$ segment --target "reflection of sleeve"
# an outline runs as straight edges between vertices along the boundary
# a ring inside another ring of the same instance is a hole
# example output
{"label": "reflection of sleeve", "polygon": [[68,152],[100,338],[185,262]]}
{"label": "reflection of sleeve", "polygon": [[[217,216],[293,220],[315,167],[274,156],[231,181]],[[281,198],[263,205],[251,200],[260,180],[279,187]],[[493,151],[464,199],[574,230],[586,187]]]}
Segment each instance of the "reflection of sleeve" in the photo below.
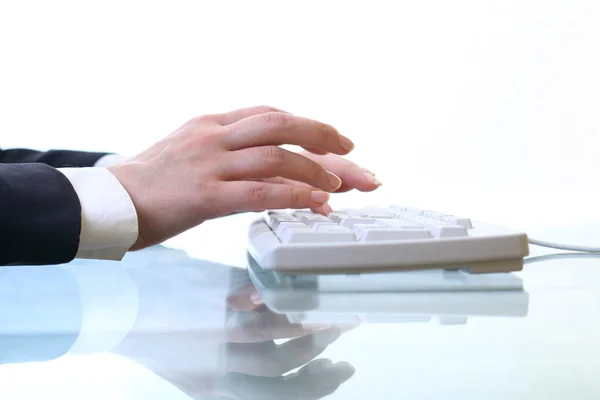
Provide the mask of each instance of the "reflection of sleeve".
{"label": "reflection of sleeve", "polygon": [[139,298],[137,285],[130,277],[125,267],[120,264],[109,265],[105,262],[95,261],[78,262],[71,265],[36,267],[12,267],[0,268],[0,364],[48,361],[67,354],[84,354],[108,352],[114,349],[129,333],[137,320]]}
{"label": "reflection of sleeve", "polygon": [[105,262],[95,261],[89,261],[63,266],[65,270],[70,272],[76,281],[79,291],[82,314],[81,329],[76,341],[70,349],[68,354],[84,354],[109,352],[127,336],[135,324],[138,315],[139,303],[139,294],[137,283],[132,280],[128,272],[128,268],[121,264],[113,264],[109,265]]}
{"label": "reflection of sleeve", "polygon": [[25,362],[48,361],[64,355],[75,343],[82,325],[82,306],[77,282],[69,272],[59,267],[0,267],[0,364]]}

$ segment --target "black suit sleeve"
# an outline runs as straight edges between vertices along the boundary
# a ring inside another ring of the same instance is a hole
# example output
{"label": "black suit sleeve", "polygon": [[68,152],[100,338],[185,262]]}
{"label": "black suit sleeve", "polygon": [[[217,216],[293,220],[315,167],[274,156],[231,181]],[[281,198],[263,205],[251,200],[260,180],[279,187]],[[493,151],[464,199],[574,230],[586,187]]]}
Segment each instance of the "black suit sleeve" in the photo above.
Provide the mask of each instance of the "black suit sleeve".
{"label": "black suit sleeve", "polygon": [[0,149],[0,163],[42,163],[56,168],[69,167],[92,167],[102,157],[108,154],[99,152],[85,152],[65,150],[54,150],[43,152],[27,149],[12,149],[4,150]]}
{"label": "black suit sleeve", "polygon": [[65,263],[73,260],[78,250],[81,225],[81,206],[77,195],[69,180],[59,171],[45,164],[39,163],[29,164],[0,164],[0,265],[36,265]]}

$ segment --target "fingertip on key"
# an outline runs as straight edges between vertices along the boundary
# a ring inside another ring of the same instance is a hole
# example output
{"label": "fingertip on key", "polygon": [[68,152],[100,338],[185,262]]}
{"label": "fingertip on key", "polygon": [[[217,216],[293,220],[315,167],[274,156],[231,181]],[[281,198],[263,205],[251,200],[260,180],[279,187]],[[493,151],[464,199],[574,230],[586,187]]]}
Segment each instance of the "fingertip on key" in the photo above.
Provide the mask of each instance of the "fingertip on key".
{"label": "fingertip on key", "polygon": [[331,196],[327,193],[323,191],[317,190],[315,190],[311,192],[311,200],[317,203],[323,204],[327,203],[330,197]]}

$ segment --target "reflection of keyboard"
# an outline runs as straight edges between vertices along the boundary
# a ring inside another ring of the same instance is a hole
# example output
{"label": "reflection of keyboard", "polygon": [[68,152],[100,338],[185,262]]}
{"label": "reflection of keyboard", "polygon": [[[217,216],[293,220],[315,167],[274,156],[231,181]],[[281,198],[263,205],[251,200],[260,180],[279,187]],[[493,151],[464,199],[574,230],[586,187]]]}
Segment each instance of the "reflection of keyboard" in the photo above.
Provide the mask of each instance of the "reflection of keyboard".
{"label": "reflection of keyboard", "polygon": [[262,268],[275,270],[285,273],[328,273],[426,269],[464,269],[473,273],[517,271],[522,269],[523,257],[528,255],[527,237],[524,233],[482,222],[447,214],[401,206],[394,206],[387,208],[367,208],[337,211],[327,217],[307,211],[267,211],[261,219],[254,222],[249,229],[249,252]]}
{"label": "reflection of keyboard", "polygon": [[[528,316],[529,296],[525,291],[503,291],[483,292],[425,293],[382,293],[338,294],[313,293],[312,303],[317,304],[313,310],[300,311],[294,310],[284,311],[279,308],[278,312],[285,314],[289,322],[305,324],[339,324],[356,322],[377,323],[394,323],[427,322],[433,319],[442,324],[465,324],[469,317],[490,317],[519,318]],[[283,292],[278,296],[286,296]]]}

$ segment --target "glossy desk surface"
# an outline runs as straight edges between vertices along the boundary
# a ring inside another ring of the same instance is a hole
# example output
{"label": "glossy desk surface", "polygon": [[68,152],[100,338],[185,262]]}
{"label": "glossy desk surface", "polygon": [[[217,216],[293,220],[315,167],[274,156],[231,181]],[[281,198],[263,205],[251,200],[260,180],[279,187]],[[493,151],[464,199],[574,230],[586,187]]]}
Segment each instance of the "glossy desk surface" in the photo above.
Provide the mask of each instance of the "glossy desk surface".
{"label": "glossy desk surface", "polygon": [[[82,260],[60,266],[0,268],[0,399],[214,399],[489,399],[600,399],[600,258],[593,256],[554,256],[532,259],[515,276],[522,280],[524,290],[509,297],[502,293],[395,293],[376,291],[321,293],[317,290],[290,304],[288,291],[264,293],[277,310],[264,305],[252,310],[253,285],[246,268],[244,233],[247,217],[231,217],[205,224],[199,234],[177,239],[161,246],[130,254],[120,263]],[[532,246],[531,258],[552,253]],[[230,226],[237,227],[236,234],[227,236]],[[374,278],[352,277],[358,282]]]}

